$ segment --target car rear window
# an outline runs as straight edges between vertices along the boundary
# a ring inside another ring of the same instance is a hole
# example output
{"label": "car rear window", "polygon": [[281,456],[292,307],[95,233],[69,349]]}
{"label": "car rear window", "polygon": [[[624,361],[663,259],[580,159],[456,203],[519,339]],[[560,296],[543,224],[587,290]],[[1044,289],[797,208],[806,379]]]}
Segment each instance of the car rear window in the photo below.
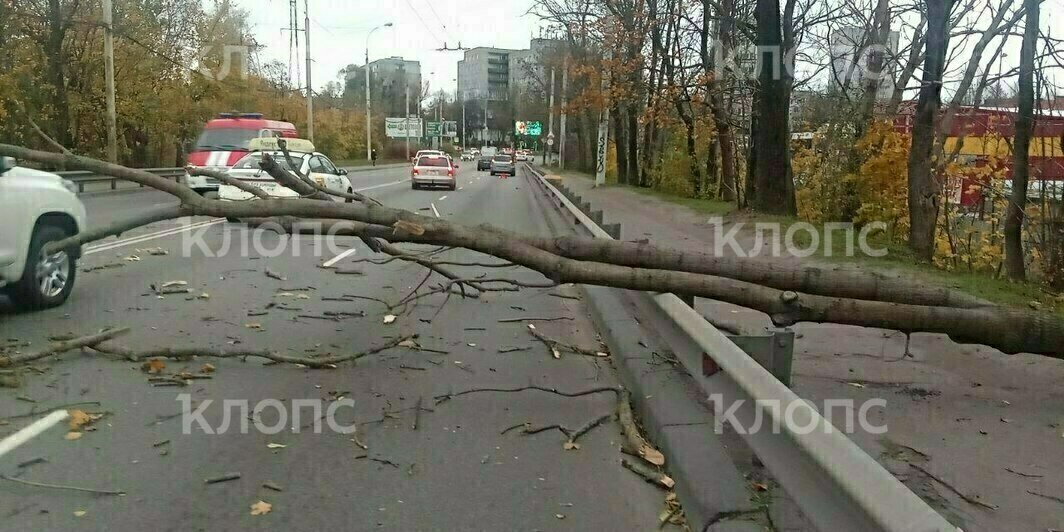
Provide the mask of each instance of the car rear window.
{"label": "car rear window", "polygon": [[497,155],[493,157],[493,160],[497,162],[511,162],[511,157],[507,155]]}
{"label": "car rear window", "polygon": [[450,165],[448,160],[444,157],[422,157],[418,162],[417,166],[432,167],[449,167]]}

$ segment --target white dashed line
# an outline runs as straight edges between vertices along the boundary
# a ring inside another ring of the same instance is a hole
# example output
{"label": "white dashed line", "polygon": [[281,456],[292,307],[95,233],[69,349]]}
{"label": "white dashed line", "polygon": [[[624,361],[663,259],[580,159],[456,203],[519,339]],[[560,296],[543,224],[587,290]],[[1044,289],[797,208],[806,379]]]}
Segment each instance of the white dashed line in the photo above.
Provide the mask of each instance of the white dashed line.
{"label": "white dashed line", "polygon": [[442,201],[446,199],[449,196],[445,195],[441,197],[436,201]]}
{"label": "white dashed line", "polygon": [[224,222],[224,219],[213,219],[167,229],[147,234],[107,243],[101,244],[94,246],[88,246],[83,250],[83,255],[88,255],[110,250],[134,244],[136,244],[182,233],[195,229],[215,225]]}
{"label": "white dashed line", "polygon": [[458,190],[460,191],[464,189],[464,187],[459,187]]}
{"label": "white dashed line", "polygon": [[368,187],[353,189],[357,192],[359,192],[381,188],[409,182],[409,179],[404,179],[402,180],[396,181],[388,183],[376,185]]}
{"label": "white dashed line", "polygon": [[358,249],[353,248],[345,251],[333,258],[323,264],[323,267],[328,268],[333,266],[345,258],[355,253]]}
{"label": "white dashed line", "polygon": [[437,218],[440,218],[441,216],[437,208],[434,203],[430,204],[432,210],[434,214]]}
{"label": "white dashed line", "polygon": [[0,441],[0,457],[22,445],[67,418],[69,414],[66,410],[57,410],[38,420],[29,425],[8,437]]}

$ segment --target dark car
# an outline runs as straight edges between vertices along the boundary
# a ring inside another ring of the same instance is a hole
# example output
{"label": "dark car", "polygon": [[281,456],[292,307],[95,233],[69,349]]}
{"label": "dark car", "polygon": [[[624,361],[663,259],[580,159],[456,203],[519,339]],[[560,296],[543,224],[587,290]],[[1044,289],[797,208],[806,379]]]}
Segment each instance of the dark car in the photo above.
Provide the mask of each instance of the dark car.
{"label": "dark car", "polygon": [[477,161],[477,170],[479,171],[490,170],[491,163],[492,157],[490,156],[480,156]]}

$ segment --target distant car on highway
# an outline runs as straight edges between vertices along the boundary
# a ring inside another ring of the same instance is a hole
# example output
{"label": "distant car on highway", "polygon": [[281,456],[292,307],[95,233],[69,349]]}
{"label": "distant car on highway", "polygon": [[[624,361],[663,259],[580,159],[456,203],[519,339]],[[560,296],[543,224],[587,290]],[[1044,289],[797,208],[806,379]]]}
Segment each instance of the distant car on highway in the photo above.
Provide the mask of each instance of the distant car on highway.
{"label": "distant car on highway", "polygon": [[499,154],[492,157],[490,165],[490,175],[494,176],[499,175],[515,175],[516,166],[512,155]]}
{"label": "distant car on highway", "polygon": [[80,248],[67,249],[48,254],[43,252],[44,245],[76,234],[86,226],[86,210],[76,195],[77,185],[51,173],[16,166],[14,158],[2,157],[0,161],[0,228],[0,290],[21,309],[34,310],[55,307],[65,302],[73,288],[76,276],[76,262],[80,254]]}
{"label": "distant car on highway", "polygon": [[477,171],[485,171],[490,170],[491,163],[493,156],[489,155],[482,155],[477,158]]}
{"label": "distant car on highway", "polygon": [[518,150],[516,153],[516,160],[525,162],[533,160],[533,156],[529,150]]}
{"label": "distant car on highway", "polygon": [[[228,174],[233,177],[259,188],[271,196],[284,197],[298,197],[297,193],[281,184],[259,167],[264,154],[268,153],[282,166],[291,171],[293,166],[288,163],[278,146],[278,138],[262,138],[253,140],[251,144],[253,151],[236,163]],[[307,139],[285,139],[293,164],[303,174],[322,187],[340,192],[353,193],[353,188],[346,170],[338,168],[327,156],[316,151],[314,145]],[[219,199],[233,201],[241,201],[254,198],[251,194],[230,185],[222,184],[219,189]]]}
{"label": "distant car on highway", "polygon": [[[292,123],[265,119],[261,113],[237,113],[220,113],[217,118],[208,121],[187,158],[188,165],[210,169],[224,171],[230,168],[250,151],[249,144],[253,139],[264,137],[278,137],[293,138],[297,137],[297,130]],[[185,175],[185,179],[188,186],[201,194],[218,190],[220,183],[209,177]]]}
{"label": "distant car on highway", "polygon": [[416,190],[424,186],[443,186],[451,190],[456,190],[456,171],[458,167],[449,156],[441,154],[439,155],[424,155],[417,159],[411,173],[411,188]]}

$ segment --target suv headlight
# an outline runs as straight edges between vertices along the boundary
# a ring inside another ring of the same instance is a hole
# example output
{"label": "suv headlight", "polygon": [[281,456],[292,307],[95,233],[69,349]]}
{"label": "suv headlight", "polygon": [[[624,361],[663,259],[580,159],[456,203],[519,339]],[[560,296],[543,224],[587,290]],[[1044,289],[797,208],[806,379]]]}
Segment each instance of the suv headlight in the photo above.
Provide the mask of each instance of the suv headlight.
{"label": "suv headlight", "polygon": [[75,195],[79,192],[79,188],[76,182],[66,179],[62,179],[62,185],[70,192]]}

